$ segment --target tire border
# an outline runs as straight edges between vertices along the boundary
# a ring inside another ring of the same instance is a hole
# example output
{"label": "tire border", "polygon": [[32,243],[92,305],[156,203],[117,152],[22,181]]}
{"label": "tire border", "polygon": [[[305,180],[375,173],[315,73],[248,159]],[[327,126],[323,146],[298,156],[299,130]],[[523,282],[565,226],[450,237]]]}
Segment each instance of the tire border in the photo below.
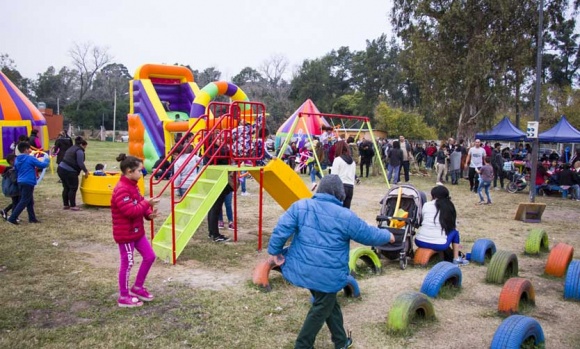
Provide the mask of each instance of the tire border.
{"label": "tire border", "polygon": [[549,252],[549,241],[547,233],[542,229],[538,228],[530,229],[525,245],[525,253],[529,255],[536,255],[542,252]]}
{"label": "tire border", "polygon": [[490,348],[492,349],[515,348],[520,348],[522,343],[532,336],[535,338],[535,345],[545,342],[545,339],[542,327],[536,319],[521,315],[511,315],[504,320],[498,327],[494,334]]}
{"label": "tire border", "polygon": [[[503,284],[506,280],[512,277],[518,276],[518,260],[517,256],[513,253],[509,251],[505,251],[499,250],[493,256],[488,266],[486,274],[486,282],[491,283],[499,284]],[[512,272],[510,275],[506,275],[507,271],[509,265],[512,265]]]}
{"label": "tire border", "polygon": [[380,274],[382,271],[382,267],[380,259],[376,252],[369,247],[362,246],[350,250],[349,255],[349,270],[350,274],[356,277],[357,274],[356,269],[356,263],[360,258],[372,270],[373,274]]}
{"label": "tire border", "polygon": [[459,266],[449,262],[443,261],[436,264],[428,273],[425,277],[422,285],[420,291],[430,297],[435,298],[437,297],[442,286],[446,284],[449,280],[454,279],[453,286],[461,289],[462,277],[462,273]]}
{"label": "tire border", "polygon": [[472,248],[471,255],[471,262],[477,263],[485,266],[485,261],[489,251],[489,255],[490,259],[495,254],[497,250],[494,242],[490,239],[479,239],[475,241],[475,242]]}
{"label": "tire border", "polygon": [[573,259],[574,249],[571,245],[569,245],[562,243],[557,243],[551,250],[546,263],[545,270],[545,274],[557,277],[562,277],[566,274],[566,270]]}
{"label": "tire border", "polygon": [[535,290],[530,280],[523,278],[515,277],[507,280],[500,293],[498,301],[498,312],[509,315],[519,312],[519,305],[524,295],[530,304],[535,304]]}
{"label": "tire border", "polygon": [[435,318],[435,313],[433,305],[429,298],[425,294],[414,291],[408,291],[398,296],[393,303],[387,317],[387,330],[397,332],[406,330],[412,320],[416,317],[418,312],[422,312],[422,316],[426,319],[430,319]]}

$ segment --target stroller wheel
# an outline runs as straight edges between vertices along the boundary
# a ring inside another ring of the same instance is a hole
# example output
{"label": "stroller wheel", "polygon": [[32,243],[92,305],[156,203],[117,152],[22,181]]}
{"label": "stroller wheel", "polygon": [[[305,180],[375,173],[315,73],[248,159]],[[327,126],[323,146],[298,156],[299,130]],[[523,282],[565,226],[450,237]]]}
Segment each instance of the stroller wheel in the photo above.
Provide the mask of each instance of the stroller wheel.
{"label": "stroller wheel", "polygon": [[512,193],[516,193],[518,190],[518,188],[516,184],[517,183],[511,182],[507,184],[506,189],[508,192]]}
{"label": "stroller wheel", "polygon": [[399,262],[401,270],[405,270],[408,264],[408,261],[406,256],[404,257],[402,257]]}

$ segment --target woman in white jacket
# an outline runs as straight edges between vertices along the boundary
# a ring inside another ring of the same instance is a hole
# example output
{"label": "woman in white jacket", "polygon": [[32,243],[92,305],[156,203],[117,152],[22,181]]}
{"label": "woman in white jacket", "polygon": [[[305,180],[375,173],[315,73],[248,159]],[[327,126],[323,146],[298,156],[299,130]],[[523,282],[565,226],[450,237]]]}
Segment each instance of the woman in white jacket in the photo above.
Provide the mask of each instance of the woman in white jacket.
{"label": "woman in white jacket", "polygon": [[346,196],[343,202],[343,207],[350,209],[354,189],[356,170],[356,165],[350,153],[350,148],[346,142],[341,140],[335,143],[335,157],[332,164],[331,173],[339,176],[343,184]]}

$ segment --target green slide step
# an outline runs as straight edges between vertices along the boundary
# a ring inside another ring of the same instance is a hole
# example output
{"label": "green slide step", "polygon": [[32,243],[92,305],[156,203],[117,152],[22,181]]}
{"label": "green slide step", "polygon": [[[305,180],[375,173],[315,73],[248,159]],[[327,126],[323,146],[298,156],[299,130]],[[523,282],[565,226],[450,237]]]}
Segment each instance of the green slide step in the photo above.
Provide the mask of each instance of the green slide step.
{"label": "green slide step", "polygon": [[154,237],[153,242],[153,248],[158,258],[172,263],[172,219],[175,219],[176,260],[180,254],[188,243],[206,217],[210,209],[221,193],[223,189],[228,182],[228,173],[227,168],[216,166],[209,166],[201,175],[184,200],[175,206],[174,211],[174,218],[170,214]]}

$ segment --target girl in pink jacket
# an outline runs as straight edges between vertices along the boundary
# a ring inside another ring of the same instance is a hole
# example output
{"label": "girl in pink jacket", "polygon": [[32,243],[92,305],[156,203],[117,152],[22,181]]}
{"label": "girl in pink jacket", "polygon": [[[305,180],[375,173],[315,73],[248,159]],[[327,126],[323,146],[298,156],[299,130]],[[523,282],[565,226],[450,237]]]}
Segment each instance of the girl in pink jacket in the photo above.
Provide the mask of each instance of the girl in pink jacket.
{"label": "girl in pink jacket", "polygon": [[[143,164],[141,160],[135,157],[120,154],[117,158],[120,164],[122,175],[113,192],[111,200],[111,207],[113,231],[113,237],[118,246],[120,254],[119,285],[118,307],[135,307],[142,306],[144,301],[152,301],[155,297],[143,286],[148,273],[156,257],[154,252],[145,234],[143,218],[150,220],[156,217],[157,213],[155,205],[159,202],[159,198],[145,198],[140,194],[137,184],[142,175]],[[134,262],[134,253],[135,249],[142,255],[142,262],[136,277],[133,287],[129,289],[130,272]]]}

